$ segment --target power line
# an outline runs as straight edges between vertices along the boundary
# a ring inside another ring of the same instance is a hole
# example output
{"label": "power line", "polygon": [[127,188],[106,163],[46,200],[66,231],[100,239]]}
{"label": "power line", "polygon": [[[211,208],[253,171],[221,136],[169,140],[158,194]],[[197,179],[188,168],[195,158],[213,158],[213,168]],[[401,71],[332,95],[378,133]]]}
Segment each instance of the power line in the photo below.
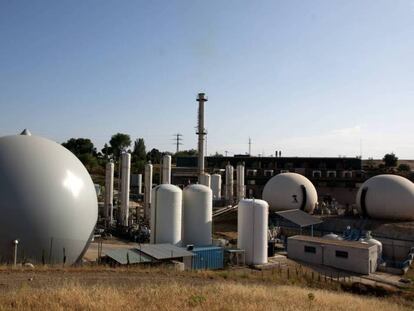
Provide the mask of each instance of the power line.
{"label": "power line", "polygon": [[174,144],[176,145],[176,153],[180,152],[179,151],[179,146],[182,145],[183,145],[182,142],[183,139],[182,138],[183,135],[179,133],[175,134],[173,134],[175,142]]}

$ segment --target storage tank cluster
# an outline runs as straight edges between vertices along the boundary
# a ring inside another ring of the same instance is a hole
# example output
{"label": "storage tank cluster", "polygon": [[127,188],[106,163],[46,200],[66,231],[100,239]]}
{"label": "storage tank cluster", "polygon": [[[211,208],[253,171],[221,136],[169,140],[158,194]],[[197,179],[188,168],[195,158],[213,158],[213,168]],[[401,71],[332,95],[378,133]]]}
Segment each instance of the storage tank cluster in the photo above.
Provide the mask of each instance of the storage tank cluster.
{"label": "storage tank cluster", "polygon": [[265,185],[262,196],[265,201],[269,203],[270,209],[274,211],[279,211],[295,209],[299,209],[309,213],[313,212],[318,199],[317,191],[311,181],[302,175],[295,173],[281,173],[271,178]]}
{"label": "storage tank cluster", "polygon": [[414,184],[409,180],[401,176],[386,174],[375,176],[364,182],[358,191],[356,201],[359,212],[362,216],[382,219],[401,220],[411,221],[414,220]]}
{"label": "storage tank cluster", "polygon": [[163,184],[156,187],[152,190],[151,221],[151,243],[169,243],[178,246],[192,244],[199,246],[211,245],[212,241],[212,192],[210,188],[201,184],[188,186],[182,191],[179,187],[169,184]]}
{"label": "storage tank cluster", "polygon": [[[94,184],[87,170],[74,154],[56,142],[37,136],[33,136],[27,130],[20,135],[0,137],[0,211],[2,216],[0,220],[0,261],[5,262],[13,262],[16,258],[13,247],[17,247],[17,258],[26,260],[32,263],[41,263],[60,264],[64,262],[69,265],[79,261],[89,245],[98,216],[98,204]],[[109,206],[110,197],[106,200]]]}

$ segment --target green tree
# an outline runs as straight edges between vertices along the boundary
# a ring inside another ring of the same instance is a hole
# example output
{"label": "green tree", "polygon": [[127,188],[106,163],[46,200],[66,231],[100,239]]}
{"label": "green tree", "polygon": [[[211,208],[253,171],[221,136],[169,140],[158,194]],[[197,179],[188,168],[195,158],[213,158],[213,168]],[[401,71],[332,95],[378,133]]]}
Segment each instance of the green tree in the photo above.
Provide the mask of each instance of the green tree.
{"label": "green tree", "polygon": [[409,165],[407,164],[401,163],[403,164],[400,164],[397,168],[398,171],[401,172],[409,172],[411,169]]}
{"label": "green tree", "polygon": [[147,160],[152,162],[154,164],[159,164],[161,161],[162,153],[157,149],[153,148],[150,152],[147,153]]}
{"label": "green tree", "polygon": [[180,151],[173,156],[177,157],[190,157],[197,156],[198,154],[197,150],[193,149],[189,149],[191,150],[184,150]]}
{"label": "green tree", "polygon": [[135,140],[134,144],[134,148],[132,154],[136,159],[137,160],[146,160],[146,150],[145,143],[143,138],[138,138],[140,139]]}
{"label": "green tree", "polygon": [[66,142],[62,143],[62,147],[63,146],[69,150],[78,157],[83,154],[91,154],[95,155],[96,154],[96,150],[91,140],[86,138],[71,138]]}
{"label": "green tree", "polygon": [[111,137],[111,139],[109,143],[112,149],[113,154],[115,157],[119,157],[122,151],[129,147],[131,144],[131,139],[129,135],[121,133],[117,133]]}
{"label": "green tree", "polygon": [[106,142],[105,144],[101,151],[105,158],[109,158],[109,157],[114,154],[113,153],[112,147],[110,147]]}
{"label": "green tree", "polygon": [[385,165],[385,167],[390,168],[395,167],[397,166],[398,158],[394,153],[389,153],[391,154],[386,154],[382,159]]}

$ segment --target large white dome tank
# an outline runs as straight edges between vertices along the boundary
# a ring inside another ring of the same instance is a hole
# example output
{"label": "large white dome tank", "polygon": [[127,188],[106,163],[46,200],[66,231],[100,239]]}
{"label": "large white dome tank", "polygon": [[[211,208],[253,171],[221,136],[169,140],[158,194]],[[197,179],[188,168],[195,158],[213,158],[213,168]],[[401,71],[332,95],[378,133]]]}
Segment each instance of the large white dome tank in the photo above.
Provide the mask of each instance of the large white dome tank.
{"label": "large white dome tank", "polygon": [[318,196],[315,188],[311,181],[302,175],[295,173],[281,173],[271,178],[266,184],[264,188],[262,198],[268,202],[271,210],[278,211],[296,209],[300,209],[308,212],[312,212],[318,199]]}
{"label": "large white dome tank", "polygon": [[72,264],[81,259],[90,242],[97,219],[98,209],[97,199],[94,185],[89,174],[81,162],[68,150],[59,144],[38,136],[31,136],[29,132],[25,130],[24,135],[8,136],[0,138],[0,256],[1,262],[10,261],[13,257],[13,241],[17,239],[17,261],[26,260],[33,263]]}
{"label": "large white dome tank", "polygon": [[414,184],[409,180],[400,176],[387,174],[383,174],[371,178],[364,182],[358,191],[356,201],[359,212],[366,217],[395,220],[414,220]]}
{"label": "large white dome tank", "polygon": [[169,243],[174,245],[181,246],[182,240],[182,190],[177,186],[170,184],[161,184],[152,189],[151,218],[151,236],[150,240],[152,244]]}
{"label": "large white dome tank", "polygon": [[242,199],[238,205],[238,241],[237,245],[239,249],[245,249],[245,254],[246,264],[254,264],[254,265],[267,263],[268,259],[267,249],[268,225],[268,213],[269,207],[268,203],[262,200],[250,199]]}
{"label": "large white dome tank", "polygon": [[197,246],[206,246],[212,244],[212,191],[208,186],[197,184],[199,185],[191,185],[185,188],[183,192],[183,237],[184,245],[193,244]]}

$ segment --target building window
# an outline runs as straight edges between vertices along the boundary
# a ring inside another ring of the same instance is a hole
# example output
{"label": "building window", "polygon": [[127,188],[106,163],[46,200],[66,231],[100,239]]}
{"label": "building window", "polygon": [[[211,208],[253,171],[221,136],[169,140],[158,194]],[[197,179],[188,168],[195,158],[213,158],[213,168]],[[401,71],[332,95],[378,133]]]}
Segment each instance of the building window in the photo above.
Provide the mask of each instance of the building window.
{"label": "building window", "polygon": [[336,257],[344,258],[348,258],[348,252],[344,251],[336,251]]}
{"label": "building window", "polygon": [[304,249],[305,253],[311,253],[315,254],[316,252],[316,248],[311,246],[304,246]]}

